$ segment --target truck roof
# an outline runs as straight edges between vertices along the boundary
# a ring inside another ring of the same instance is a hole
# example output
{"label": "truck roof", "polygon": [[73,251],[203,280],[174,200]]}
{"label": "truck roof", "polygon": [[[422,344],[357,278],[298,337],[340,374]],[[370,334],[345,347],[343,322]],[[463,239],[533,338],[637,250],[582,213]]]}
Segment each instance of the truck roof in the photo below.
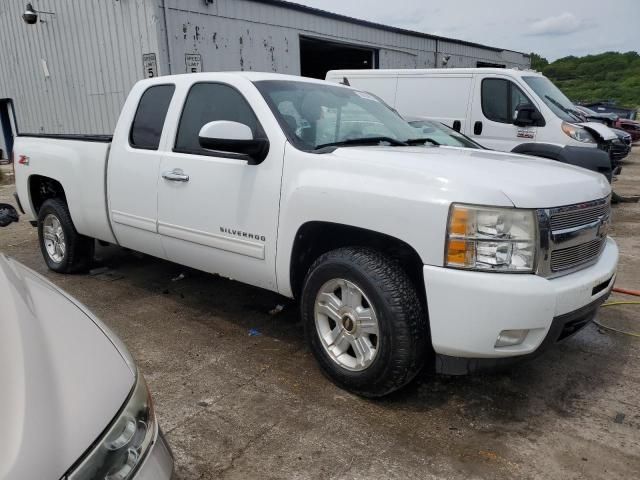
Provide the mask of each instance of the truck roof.
{"label": "truck roof", "polygon": [[378,76],[403,74],[404,75],[441,74],[451,75],[468,74],[506,74],[514,76],[533,75],[541,76],[541,73],[533,70],[527,70],[500,68],[441,68],[439,69],[431,68],[425,69],[362,69],[340,70],[332,70],[327,73],[327,77],[336,76],[355,76],[375,74]]}
{"label": "truck roof", "polygon": [[163,76],[159,76],[154,78],[141,80],[138,83],[151,85],[156,84],[185,82],[190,83],[197,81],[210,81],[229,80],[233,78],[244,78],[253,82],[257,81],[270,80],[293,81],[313,83],[323,83],[326,81],[300,76],[283,74],[266,72],[244,71],[227,71],[223,72],[207,72],[169,75]]}

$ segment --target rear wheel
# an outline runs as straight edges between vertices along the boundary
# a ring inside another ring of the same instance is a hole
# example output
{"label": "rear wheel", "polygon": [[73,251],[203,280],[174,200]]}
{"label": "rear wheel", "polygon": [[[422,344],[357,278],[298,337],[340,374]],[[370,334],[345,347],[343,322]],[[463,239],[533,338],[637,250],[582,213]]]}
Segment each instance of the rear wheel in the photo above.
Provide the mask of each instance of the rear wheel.
{"label": "rear wheel", "polygon": [[49,269],[61,273],[73,273],[88,269],[93,258],[94,246],[94,240],[78,233],[73,224],[66,203],[59,199],[48,199],[43,204],[38,213],[38,232],[41,251]]}
{"label": "rear wheel", "polygon": [[373,397],[385,395],[409,383],[421,369],[427,352],[427,321],[414,286],[402,268],[386,256],[372,249],[348,247],[335,250],[322,255],[311,267],[305,281],[301,305],[307,340],[324,373],[342,388],[364,396]]}

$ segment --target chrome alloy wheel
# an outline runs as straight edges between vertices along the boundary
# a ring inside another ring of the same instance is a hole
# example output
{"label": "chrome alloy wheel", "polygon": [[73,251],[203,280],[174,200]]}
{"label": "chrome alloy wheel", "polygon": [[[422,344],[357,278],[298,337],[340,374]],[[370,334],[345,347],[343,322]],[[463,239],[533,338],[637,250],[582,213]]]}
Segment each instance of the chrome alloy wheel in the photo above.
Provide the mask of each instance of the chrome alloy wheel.
{"label": "chrome alloy wheel", "polygon": [[332,279],[323,285],[316,296],[314,312],[316,328],[322,344],[325,350],[333,361],[342,367],[352,371],[362,371],[372,364],[379,349],[379,325],[375,310],[363,291],[356,284],[344,279]]}
{"label": "chrome alloy wheel", "polygon": [[48,214],[44,219],[42,232],[43,234],[45,248],[50,258],[56,263],[60,263],[64,258],[66,250],[66,242],[64,232],[61,224],[58,218],[54,214]]}

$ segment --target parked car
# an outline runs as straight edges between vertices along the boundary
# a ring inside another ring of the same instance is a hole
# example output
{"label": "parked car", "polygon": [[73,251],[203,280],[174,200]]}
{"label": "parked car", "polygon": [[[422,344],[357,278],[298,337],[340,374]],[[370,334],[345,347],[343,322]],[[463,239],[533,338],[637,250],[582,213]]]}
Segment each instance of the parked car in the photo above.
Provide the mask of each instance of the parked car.
{"label": "parked car", "polygon": [[617,135],[619,140],[625,141],[625,137],[619,132],[626,132],[633,142],[640,141],[640,122],[619,117],[616,113],[596,112],[595,111],[583,106],[576,105],[575,107],[577,111],[583,115],[585,121],[599,121],[609,126]]}
{"label": "parked car", "polygon": [[[0,479],[43,479],[87,480],[91,479],[152,480],[170,479],[173,471],[173,458],[158,425],[146,383],[125,346],[106,326],[77,301],[31,270],[0,253],[0,382],[2,389],[0,416],[3,444],[0,454]],[[17,220],[17,212],[10,205],[0,204],[0,227]],[[61,238],[65,233],[57,228],[54,234]]]}
{"label": "parked car", "polygon": [[404,117],[410,125],[417,129],[420,136],[428,138],[430,143],[442,146],[447,146],[464,148],[483,149],[486,148],[465,135],[439,122],[427,119],[414,117]]}
{"label": "parked car", "polygon": [[610,127],[615,127],[616,123],[619,118],[617,114],[608,112],[596,112],[584,106],[574,104],[575,109],[584,119],[584,121],[592,121],[599,122],[605,124]]}
{"label": "parked car", "polygon": [[609,143],[617,137],[607,126],[597,122],[584,122],[574,111],[574,106],[551,81],[538,72],[496,68],[481,68],[457,69],[391,69],[369,70],[334,70],[327,73],[326,79],[338,83],[346,82],[353,87],[370,92],[380,97],[404,116],[418,116],[434,119],[462,132],[488,148],[543,157],[586,168],[604,174],[611,181],[611,160],[608,156]]}
{"label": "parked car", "polygon": [[630,135],[634,143],[640,141],[640,122],[634,120],[630,120],[621,118],[616,122],[616,127],[625,131]]}
{"label": "parked car", "polygon": [[632,120],[637,120],[637,110],[633,108],[623,107],[619,106],[615,103],[610,101],[597,101],[599,102],[586,103],[584,106],[589,108],[599,113],[613,113],[620,117],[620,118]]}
{"label": "parked car", "polygon": [[94,238],[274,291],[299,300],[308,343],[323,371],[340,386],[365,396],[380,396],[404,386],[428,363],[443,373],[461,373],[530,356],[576,332],[593,318],[615,281],[618,247],[608,236],[611,187],[603,175],[553,161],[487,150],[438,147],[375,97],[363,91],[318,80],[259,72],[181,74],[140,81],[131,90],[112,137],[19,135],[15,141],[17,198],[37,223],[40,246],[48,267],[57,272],[74,272],[89,265]]}

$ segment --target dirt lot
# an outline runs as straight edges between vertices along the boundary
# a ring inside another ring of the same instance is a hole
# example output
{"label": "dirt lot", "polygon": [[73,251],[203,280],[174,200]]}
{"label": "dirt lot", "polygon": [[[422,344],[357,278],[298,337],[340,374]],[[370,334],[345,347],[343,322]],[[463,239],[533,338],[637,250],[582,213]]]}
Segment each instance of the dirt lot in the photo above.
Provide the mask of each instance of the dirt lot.
{"label": "dirt lot", "polygon": [[[424,374],[408,388],[383,400],[369,402],[333,387],[320,373],[303,342],[296,305],[271,293],[113,247],[98,249],[99,264],[110,268],[104,274],[64,276],[47,272],[38,248],[36,230],[24,222],[0,232],[0,250],[22,261],[80,299],[118,333],[132,351],[152,390],[160,420],[175,453],[178,479],[239,478],[421,478],[564,478],[638,478],[640,467],[640,352],[638,339],[601,331],[594,325],[537,360],[503,375],[465,377],[436,377]],[[622,249],[617,286],[640,289],[640,204],[615,206],[613,235]],[[640,308],[622,306],[602,309],[598,319],[615,327],[640,330]],[[616,188],[617,193],[640,193],[640,153],[628,159]],[[13,186],[0,186],[0,201],[9,201]],[[268,312],[281,303],[286,308],[274,316]],[[261,336],[248,335],[255,328]]]}

